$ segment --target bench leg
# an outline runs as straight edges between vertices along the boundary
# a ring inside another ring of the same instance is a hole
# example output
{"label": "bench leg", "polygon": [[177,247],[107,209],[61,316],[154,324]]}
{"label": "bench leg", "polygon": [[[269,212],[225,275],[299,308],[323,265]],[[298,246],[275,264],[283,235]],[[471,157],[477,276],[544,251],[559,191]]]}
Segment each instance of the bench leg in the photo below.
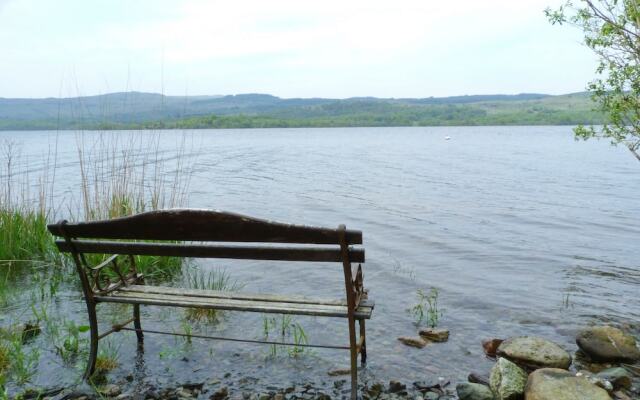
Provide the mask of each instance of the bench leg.
{"label": "bench leg", "polygon": [[366,341],[365,322],[363,319],[359,319],[361,320],[358,320],[359,324],[360,336],[362,343],[360,350],[361,362],[362,366],[366,365],[367,354],[366,347]]}
{"label": "bench leg", "polygon": [[89,316],[90,336],[90,343],[89,356],[84,376],[84,379],[87,380],[92,376],[95,371],[95,366],[97,358],[98,348],[98,328],[96,312],[96,303],[87,303],[88,312]]}
{"label": "bench leg", "polygon": [[143,344],[143,337],[144,337],[141,326],[140,319],[140,305],[138,304],[134,304],[133,307],[134,326],[136,330],[137,339],[138,343],[139,346]]}
{"label": "bench leg", "polygon": [[350,345],[351,385],[351,400],[357,400],[357,390],[358,386],[357,377],[357,356],[358,356],[356,335],[355,328],[355,319],[351,316],[349,319],[349,327]]}

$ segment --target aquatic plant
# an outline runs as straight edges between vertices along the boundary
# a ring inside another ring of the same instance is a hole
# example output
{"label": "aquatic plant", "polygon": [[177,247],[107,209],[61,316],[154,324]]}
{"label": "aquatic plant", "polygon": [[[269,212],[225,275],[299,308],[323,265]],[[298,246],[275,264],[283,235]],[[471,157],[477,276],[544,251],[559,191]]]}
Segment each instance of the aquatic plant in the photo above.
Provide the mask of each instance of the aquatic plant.
{"label": "aquatic plant", "polygon": [[438,325],[440,318],[444,315],[442,310],[439,307],[438,301],[439,293],[437,288],[432,287],[428,293],[421,289],[416,290],[418,302],[407,311],[414,316],[416,326],[419,326],[426,320],[428,326],[434,329]]}
{"label": "aquatic plant", "polygon": [[[175,153],[163,154],[159,148],[159,136],[144,136],[130,137],[124,144],[118,135],[100,135],[94,142],[87,144],[84,136],[79,136],[77,146],[81,180],[81,206],[77,208],[82,210],[82,215],[73,215],[73,219],[90,220],[101,220],[128,216],[147,211],[178,207],[186,205],[188,188],[190,177],[190,170],[185,164],[186,147],[184,138]],[[145,276],[146,281],[166,281],[176,276],[182,268],[183,260],[175,257],[135,256],[137,271]],[[98,264],[109,255],[94,255],[88,258],[88,262]],[[170,168],[167,164],[168,160],[173,164]]]}
{"label": "aquatic plant", "polygon": [[111,341],[107,341],[105,345],[101,346],[96,359],[96,374],[104,374],[118,367],[119,363],[119,348],[112,343]]}
{"label": "aquatic plant", "polygon": [[[293,345],[287,347],[287,354],[292,357],[298,357],[306,351],[304,345],[308,344],[308,337],[306,332],[301,324],[294,321],[291,315],[283,314],[279,318],[273,317],[263,316],[263,332],[264,340],[268,340],[273,331],[284,344],[288,340],[292,340]],[[285,347],[272,343],[269,347],[269,356],[276,357],[280,347]]]}
{"label": "aquatic plant", "polygon": [[[185,268],[184,279],[184,284],[187,288],[204,290],[221,291],[227,291],[232,292],[240,290],[244,285],[236,280],[231,278],[231,276],[226,270],[216,269],[208,271],[204,271],[195,267]],[[185,311],[187,320],[198,321],[205,319],[209,322],[217,322],[221,314],[220,310],[213,309],[187,308]]]}

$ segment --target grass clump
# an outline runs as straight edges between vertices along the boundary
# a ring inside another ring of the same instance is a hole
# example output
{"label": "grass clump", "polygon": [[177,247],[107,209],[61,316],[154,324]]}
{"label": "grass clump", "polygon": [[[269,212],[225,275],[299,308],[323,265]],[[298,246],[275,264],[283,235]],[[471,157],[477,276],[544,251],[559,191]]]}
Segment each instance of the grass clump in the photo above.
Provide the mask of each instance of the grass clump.
{"label": "grass clump", "polygon": [[[123,143],[118,135],[101,135],[92,143],[85,143],[84,136],[79,138],[77,146],[81,180],[81,205],[77,208],[82,210],[82,214],[73,218],[89,221],[110,219],[129,216],[143,212],[184,206],[186,202],[190,175],[189,169],[184,165],[185,151],[184,139],[176,153],[164,155],[159,148],[159,136],[145,137],[131,137]],[[159,282],[170,280],[180,272],[183,265],[183,259],[174,257],[135,256],[136,270],[145,276],[146,281]],[[104,260],[105,256],[97,256],[87,258],[94,265]]]}
{"label": "grass clump", "polygon": [[36,260],[51,260],[55,254],[55,245],[52,237],[47,231],[46,227],[47,223],[47,219],[45,215],[39,211],[31,210],[24,208],[4,207],[0,209],[0,244],[0,263],[10,267],[14,264],[20,262],[30,262]]}
{"label": "grass clump", "polygon": [[[185,283],[185,287],[193,289],[234,292],[240,290],[244,285],[233,279],[227,271],[217,269],[209,271],[204,271],[192,268],[186,270],[184,278]],[[221,310],[211,309],[187,308],[185,312],[187,320],[196,321],[206,320],[209,322],[217,322],[221,314]]]}
{"label": "grass clump", "polygon": [[421,289],[416,290],[416,294],[419,301],[407,311],[414,317],[416,326],[420,326],[425,321],[430,328],[435,328],[438,326],[440,318],[444,315],[443,310],[440,309],[438,304],[439,290],[432,287],[428,293]]}
{"label": "grass clump", "polygon": [[[263,330],[264,340],[268,340],[271,336],[277,338],[284,343],[288,340],[292,341],[293,346],[287,346],[287,352],[290,357],[297,357],[302,355],[306,351],[304,345],[308,344],[308,337],[304,328],[300,323],[294,321],[290,315],[282,314],[280,318],[263,316]],[[280,347],[286,347],[273,344],[270,347],[270,357],[276,357]]]}

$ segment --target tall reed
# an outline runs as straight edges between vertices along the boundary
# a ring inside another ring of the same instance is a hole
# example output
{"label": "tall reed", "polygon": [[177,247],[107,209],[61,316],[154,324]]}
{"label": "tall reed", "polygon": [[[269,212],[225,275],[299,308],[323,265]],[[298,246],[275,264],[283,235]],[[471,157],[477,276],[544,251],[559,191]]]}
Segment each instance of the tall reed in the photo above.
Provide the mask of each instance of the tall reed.
{"label": "tall reed", "polygon": [[[190,171],[186,161],[186,137],[183,137],[176,150],[166,151],[160,150],[160,136],[147,134],[133,135],[118,133],[104,133],[97,136],[80,133],[77,137],[77,147],[80,175],[81,206],[75,209],[82,209],[82,215],[72,215],[76,220],[102,220],[127,216],[146,211],[186,206],[188,189],[190,178]],[[152,280],[167,280],[181,270],[182,260],[178,258],[145,256],[136,258],[137,270]]]}

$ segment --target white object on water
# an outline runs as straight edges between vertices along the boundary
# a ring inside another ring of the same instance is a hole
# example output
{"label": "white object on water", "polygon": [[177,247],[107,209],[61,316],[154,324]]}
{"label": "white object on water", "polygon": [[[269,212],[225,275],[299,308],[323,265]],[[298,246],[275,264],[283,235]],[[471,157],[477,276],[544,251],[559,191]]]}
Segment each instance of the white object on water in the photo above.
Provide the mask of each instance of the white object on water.
{"label": "white object on water", "polygon": [[449,140],[452,138],[449,136],[445,136],[445,140]]}

